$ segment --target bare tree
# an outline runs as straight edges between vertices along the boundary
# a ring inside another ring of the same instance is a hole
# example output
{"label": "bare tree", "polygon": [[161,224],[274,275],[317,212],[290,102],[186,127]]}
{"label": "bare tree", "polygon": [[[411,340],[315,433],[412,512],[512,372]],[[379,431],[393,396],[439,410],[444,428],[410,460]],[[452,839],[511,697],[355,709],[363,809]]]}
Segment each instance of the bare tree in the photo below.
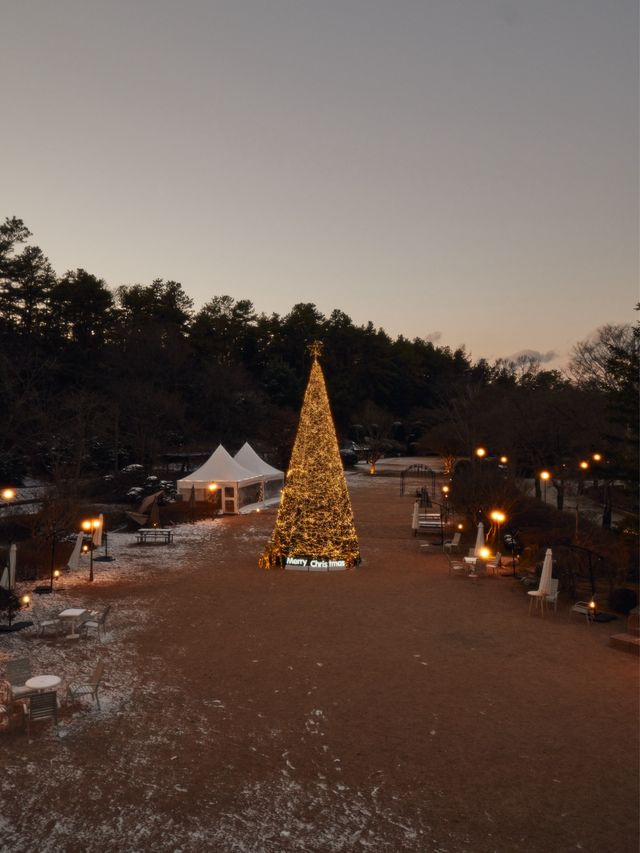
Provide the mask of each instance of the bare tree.
{"label": "bare tree", "polygon": [[612,355],[618,351],[631,351],[634,346],[634,334],[632,324],[607,324],[600,327],[587,338],[574,345],[568,368],[569,375],[579,386],[605,392],[612,390],[612,384],[617,381],[610,368]]}

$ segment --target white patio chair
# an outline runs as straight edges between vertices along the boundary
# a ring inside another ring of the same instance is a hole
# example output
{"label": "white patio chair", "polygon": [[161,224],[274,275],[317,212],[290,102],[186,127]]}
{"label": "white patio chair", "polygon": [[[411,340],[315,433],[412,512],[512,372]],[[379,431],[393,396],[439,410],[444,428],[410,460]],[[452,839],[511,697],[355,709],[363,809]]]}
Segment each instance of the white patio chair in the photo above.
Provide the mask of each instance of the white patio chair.
{"label": "white patio chair", "polygon": [[12,691],[12,695],[14,699],[31,695],[33,692],[30,688],[26,687],[25,683],[32,675],[32,671],[30,662],[28,658],[20,658],[7,661],[6,672],[8,682],[11,684]]}
{"label": "white patio chair", "polygon": [[108,605],[98,614],[93,614],[80,625],[79,630],[83,636],[87,636],[90,629],[91,630],[95,630],[100,638],[105,632],[105,628],[106,620],[112,606]]}
{"label": "white patio chair", "polygon": [[452,560],[448,555],[449,575],[460,574],[464,575],[467,569],[466,565],[462,562],[456,560]]}
{"label": "white patio chair", "polygon": [[491,570],[495,576],[497,575],[499,570],[501,566],[501,553],[497,552],[494,559],[486,563],[487,570]]}
{"label": "white patio chair", "polygon": [[32,620],[38,636],[46,636],[44,635],[56,636],[62,633],[63,629],[62,623],[56,616],[48,614],[40,614],[34,611],[32,614]]}
{"label": "white patio chair", "polygon": [[550,582],[550,587],[548,592],[545,598],[545,606],[552,604],[554,608],[554,612],[557,612],[557,605],[559,590],[559,580],[556,578],[552,578]]}
{"label": "white patio chair", "polygon": [[30,725],[33,720],[53,719],[56,729],[58,724],[58,716],[57,695],[55,692],[36,693],[30,697],[26,712],[26,718],[27,734],[30,735]]}
{"label": "white patio chair", "polygon": [[444,552],[448,551],[451,553],[459,547],[461,539],[461,532],[456,532],[451,539],[444,542],[442,547]]}
{"label": "white patio chair", "polygon": [[96,703],[99,710],[100,704],[98,695],[98,691],[102,678],[104,666],[102,660],[96,664],[92,674],[88,681],[79,683],[75,685],[69,685],[68,690],[68,694],[71,699],[75,700],[89,695]]}

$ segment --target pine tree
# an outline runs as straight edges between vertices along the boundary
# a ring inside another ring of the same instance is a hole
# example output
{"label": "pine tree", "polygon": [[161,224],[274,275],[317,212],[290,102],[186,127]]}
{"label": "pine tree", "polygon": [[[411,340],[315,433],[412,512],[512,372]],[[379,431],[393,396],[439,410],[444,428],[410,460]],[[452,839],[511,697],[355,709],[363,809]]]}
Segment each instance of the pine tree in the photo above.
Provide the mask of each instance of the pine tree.
{"label": "pine tree", "polygon": [[294,561],[300,561],[297,565],[331,569],[353,566],[361,560],[352,511],[323,374],[318,360],[322,344],[316,342],[309,347],[313,359],[310,375],[301,411],[299,424],[273,533],[265,554],[259,560],[261,568],[268,568]]}

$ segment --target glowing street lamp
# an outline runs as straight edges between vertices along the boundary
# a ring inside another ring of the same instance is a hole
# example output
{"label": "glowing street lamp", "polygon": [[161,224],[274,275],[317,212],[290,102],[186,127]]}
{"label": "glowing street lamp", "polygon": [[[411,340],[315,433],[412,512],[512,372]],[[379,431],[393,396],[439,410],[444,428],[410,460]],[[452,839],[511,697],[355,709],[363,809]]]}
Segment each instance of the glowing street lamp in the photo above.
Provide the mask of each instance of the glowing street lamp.
{"label": "glowing street lamp", "polygon": [[497,527],[495,541],[499,544],[500,542],[500,529],[502,524],[506,521],[506,517],[505,513],[499,510],[495,510],[491,512],[489,517],[496,526]]}
{"label": "glowing street lamp", "polygon": [[487,452],[485,448],[483,447],[477,447],[475,451],[475,455],[479,458],[481,459],[485,457]]}
{"label": "glowing street lamp", "polygon": [[93,582],[94,578],[93,571],[93,533],[100,525],[100,519],[95,518],[84,520],[81,525],[83,531],[87,533],[91,533],[91,541],[83,546],[83,550],[86,554],[87,550],[90,555],[90,566],[89,581]]}
{"label": "glowing street lamp", "polygon": [[502,455],[499,460],[500,462],[500,464],[505,465],[508,463],[508,458],[506,455]]}
{"label": "glowing street lamp", "polygon": [[3,500],[7,502],[11,501],[15,498],[16,494],[14,489],[10,487],[5,487],[7,488],[3,488],[0,494]]}
{"label": "glowing street lamp", "polygon": [[540,480],[542,480],[544,484],[543,500],[546,504],[546,497],[547,483],[551,477],[551,473],[546,470],[542,470],[539,475]]}
{"label": "glowing street lamp", "polygon": [[603,457],[600,453],[597,452],[592,454],[592,457],[593,461],[597,462],[601,462]]}

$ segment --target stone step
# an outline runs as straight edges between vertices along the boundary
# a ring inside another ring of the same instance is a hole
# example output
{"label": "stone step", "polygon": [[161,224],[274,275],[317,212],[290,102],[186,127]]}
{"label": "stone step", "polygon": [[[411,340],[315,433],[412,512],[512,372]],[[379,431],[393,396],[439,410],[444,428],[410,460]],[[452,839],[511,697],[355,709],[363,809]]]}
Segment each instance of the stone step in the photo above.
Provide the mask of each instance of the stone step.
{"label": "stone step", "polygon": [[610,644],[615,648],[640,656],[640,637],[626,632],[610,636]]}

